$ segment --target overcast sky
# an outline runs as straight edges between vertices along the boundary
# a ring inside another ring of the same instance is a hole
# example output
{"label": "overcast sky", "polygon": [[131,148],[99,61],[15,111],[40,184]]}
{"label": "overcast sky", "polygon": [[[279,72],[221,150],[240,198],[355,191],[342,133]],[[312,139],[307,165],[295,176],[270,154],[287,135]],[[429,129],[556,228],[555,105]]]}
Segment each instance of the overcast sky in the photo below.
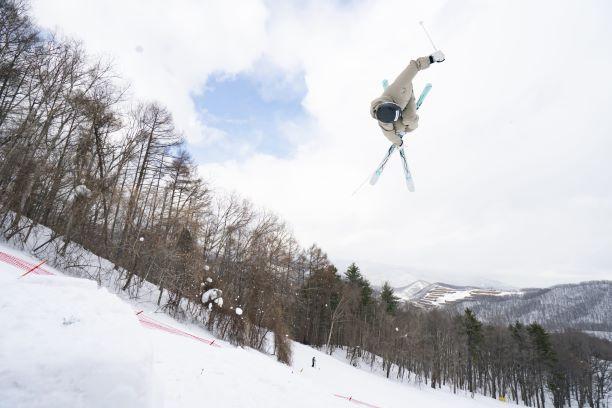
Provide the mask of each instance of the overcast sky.
{"label": "overcast sky", "polygon": [[[399,287],[414,278],[460,283],[476,282],[486,278],[521,287],[612,278],[612,45],[612,4],[608,1],[439,0],[429,1],[331,1],[79,0],[33,0],[32,10],[39,24],[81,40],[90,54],[114,60],[115,70],[132,83],[131,91],[136,98],[159,101],[168,106],[186,136],[203,176],[217,187],[233,190],[284,217],[304,247],[316,242],[341,266],[354,259],[376,284],[386,278]],[[418,74],[414,85],[418,91],[429,81],[434,86],[420,113],[420,128],[408,136],[406,152],[417,190],[410,194],[405,187],[399,157],[392,157],[378,184],[351,194],[378,164],[389,144],[369,115],[369,102],[381,93],[381,79],[393,79],[411,59],[433,52],[418,22],[424,19],[437,46],[445,52],[448,60]]]}

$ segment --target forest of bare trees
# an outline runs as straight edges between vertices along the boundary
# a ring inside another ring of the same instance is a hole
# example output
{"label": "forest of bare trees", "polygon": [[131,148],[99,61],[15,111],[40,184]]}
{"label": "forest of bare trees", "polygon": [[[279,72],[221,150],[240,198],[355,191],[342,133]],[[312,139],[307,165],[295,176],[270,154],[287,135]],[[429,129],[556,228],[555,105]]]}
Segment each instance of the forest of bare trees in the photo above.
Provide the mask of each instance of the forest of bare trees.
{"label": "forest of bare trees", "polygon": [[[438,310],[424,311],[400,303],[387,284],[378,294],[354,264],[340,274],[320,247],[301,248],[284,222],[272,213],[260,210],[237,195],[215,192],[199,175],[168,110],[158,103],[130,100],[108,64],[90,59],[76,42],[44,34],[30,21],[26,2],[0,0],[0,224],[4,238],[25,241],[38,226],[48,227],[54,233],[34,248],[35,253],[55,244],[61,253],[73,242],[114,263],[124,291],[130,292],[147,281],[159,287],[158,306],[179,318],[186,306],[200,310],[201,323],[225,340],[263,350],[271,343],[278,360],[288,363],[291,358],[290,339],[334,352],[341,349],[353,364],[381,364],[388,374],[437,387],[465,390],[532,406],[608,406],[612,387],[612,344],[577,332],[548,333],[538,324],[499,326],[483,325],[469,309],[459,315]],[[223,307],[202,299],[204,292],[211,288],[210,277],[225,297]],[[245,311],[241,316],[232,311],[237,306]]]}

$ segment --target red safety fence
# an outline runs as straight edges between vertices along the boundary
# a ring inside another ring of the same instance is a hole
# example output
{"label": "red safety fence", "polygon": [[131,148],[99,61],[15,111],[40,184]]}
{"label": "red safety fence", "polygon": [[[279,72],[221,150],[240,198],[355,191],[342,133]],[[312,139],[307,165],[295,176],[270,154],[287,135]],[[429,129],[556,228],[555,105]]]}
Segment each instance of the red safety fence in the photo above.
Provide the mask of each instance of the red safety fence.
{"label": "red safety fence", "polygon": [[41,275],[54,275],[53,273],[40,266],[46,261],[44,261],[38,264],[38,265],[30,263],[19,258],[6,253],[0,251],[0,261],[11,265],[23,270],[27,273],[31,273]]}
{"label": "red safety fence", "polygon": [[220,345],[215,343],[215,340],[211,340],[200,337],[178,329],[155,320],[145,315],[141,311],[136,314],[138,319],[143,326],[148,328],[155,329],[182,336],[194,339],[212,346],[217,347],[221,347]]}
{"label": "red safety fence", "polygon": [[350,396],[349,397],[340,395],[338,394],[334,394],[334,396],[345,399],[351,402],[361,405],[373,408],[382,408],[375,405],[370,404],[353,398]]}

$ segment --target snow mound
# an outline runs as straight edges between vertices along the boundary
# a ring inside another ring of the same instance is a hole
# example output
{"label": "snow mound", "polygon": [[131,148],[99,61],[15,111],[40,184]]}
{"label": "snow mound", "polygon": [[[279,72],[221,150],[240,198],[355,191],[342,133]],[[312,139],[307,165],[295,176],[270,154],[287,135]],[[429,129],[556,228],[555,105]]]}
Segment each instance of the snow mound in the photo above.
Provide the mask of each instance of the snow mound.
{"label": "snow mound", "polygon": [[82,197],[87,198],[91,197],[92,193],[90,189],[86,186],[82,184],[77,186],[73,189],[73,190],[70,195],[70,200],[74,200],[78,197]]}
{"label": "snow mound", "polygon": [[0,287],[4,288],[0,302],[0,405],[8,407],[152,407],[154,402],[153,367],[152,349],[131,308],[105,289],[101,289],[92,281],[61,276],[28,275],[19,279],[20,269],[0,262]]}
{"label": "snow mound", "polygon": [[219,289],[214,288],[208,290],[202,294],[201,302],[205,304],[208,302],[213,302],[216,304],[220,307],[224,306],[223,305],[222,291]]}

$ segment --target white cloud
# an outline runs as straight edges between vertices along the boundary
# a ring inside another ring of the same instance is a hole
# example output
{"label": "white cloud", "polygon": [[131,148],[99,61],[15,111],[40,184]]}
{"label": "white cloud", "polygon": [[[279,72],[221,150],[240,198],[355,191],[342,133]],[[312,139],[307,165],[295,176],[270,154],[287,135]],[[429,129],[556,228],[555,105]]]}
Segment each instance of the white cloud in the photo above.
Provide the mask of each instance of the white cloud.
{"label": "white cloud", "polygon": [[[150,2],[143,11],[138,1],[81,2],[64,0],[44,3],[39,0],[34,8],[42,24],[60,26],[67,32],[82,38],[90,49],[116,56],[120,70],[132,80],[138,95],[157,98],[169,106],[182,126],[196,139],[204,138],[190,96],[202,88],[209,74],[216,71],[236,72],[253,70],[254,63],[264,57],[286,72],[285,80],[303,72],[308,90],[303,103],[313,122],[283,127],[288,140],[299,140],[297,153],[289,158],[276,158],[252,152],[247,157],[203,166],[201,171],[220,185],[236,190],[287,218],[304,245],[316,240],[333,258],[403,266],[408,271],[429,271],[439,279],[458,281],[484,276],[519,286],[548,284],[585,279],[610,278],[612,266],[612,204],[610,119],[612,52],[607,40],[612,34],[606,20],[611,10],[606,2],[526,1],[371,1],[340,6],[321,1],[307,3],[261,2]],[[380,93],[380,79],[394,77],[412,58],[430,53],[430,47],[418,24],[419,19],[427,21],[435,42],[447,53],[447,61],[421,73],[415,83],[418,90],[428,81],[435,85],[421,112],[421,128],[408,138],[408,156],[418,192],[411,194],[405,189],[397,156],[393,158],[377,186],[350,195],[381,158],[388,144],[368,114],[369,102]],[[403,280],[390,269],[388,280]]]}
{"label": "white cloud", "polygon": [[187,0],[173,1],[155,0],[144,2],[137,0],[82,1],[78,0],[32,0],[32,8],[38,22],[42,25],[58,29],[64,34],[82,40],[90,53],[113,60],[116,70],[132,84],[131,88],[136,97],[148,100],[159,100],[166,104],[191,143],[211,142],[220,136],[218,132],[205,126],[198,117],[192,96],[201,92],[209,75],[216,71],[235,73],[248,69],[262,52],[266,41],[266,24],[268,13],[263,1],[237,0],[226,2]]}

